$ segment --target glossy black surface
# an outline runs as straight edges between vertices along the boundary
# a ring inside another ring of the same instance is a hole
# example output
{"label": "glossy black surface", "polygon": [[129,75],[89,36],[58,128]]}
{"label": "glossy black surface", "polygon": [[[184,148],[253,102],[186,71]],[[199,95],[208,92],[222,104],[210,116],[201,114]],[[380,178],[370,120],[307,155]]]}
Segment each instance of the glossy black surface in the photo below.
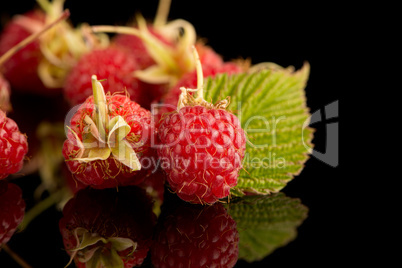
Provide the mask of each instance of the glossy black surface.
{"label": "glossy black surface", "polygon": [[[311,64],[311,75],[306,88],[307,104],[313,112],[340,98],[340,92],[343,86],[337,78],[339,72],[338,63],[346,58],[341,49],[343,45],[342,30],[339,25],[339,9],[329,4],[323,4],[317,9],[311,4],[268,3],[267,7],[256,1],[238,3],[229,1],[198,1],[173,1],[170,18],[183,18],[193,23],[199,35],[207,38],[207,43],[226,59],[241,58],[251,58],[253,63],[271,61],[283,66],[293,65],[298,69],[305,60]],[[347,253],[340,248],[345,242],[342,230],[346,223],[341,205],[343,201],[339,182],[341,178],[339,169],[328,166],[313,157],[307,162],[303,172],[287,185],[282,191],[288,198],[299,198],[302,204],[308,208],[308,215],[298,229],[298,235],[292,242],[276,250],[261,261],[250,264],[240,259],[235,267],[281,267],[319,265],[323,266],[327,263],[340,264]],[[60,211],[52,207],[34,220],[24,232],[17,233],[8,244],[34,267],[63,267],[70,259],[64,250],[58,226],[58,222],[63,215]],[[91,24],[107,24],[124,23],[137,11],[141,11],[145,17],[152,18],[156,9],[157,1],[126,1],[118,0],[105,4],[94,1],[85,1],[92,4],[83,6],[82,1],[66,1],[66,7],[70,8],[71,18],[74,22],[86,21]],[[34,204],[32,192],[41,182],[36,174],[12,181],[22,187],[28,210]],[[25,12],[33,6],[32,1],[18,1],[18,3],[9,2],[0,4],[0,12],[2,16]],[[316,150],[324,152],[326,144],[325,122],[314,125],[316,131],[314,141]],[[4,252],[0,252],[0,267],[19,267]],[[43,117],[47,116],[46,107],[43,107]],[[146,259],[145,265],[150,265],[150,260]],[[13,106],[25,106],[21,103]]]}

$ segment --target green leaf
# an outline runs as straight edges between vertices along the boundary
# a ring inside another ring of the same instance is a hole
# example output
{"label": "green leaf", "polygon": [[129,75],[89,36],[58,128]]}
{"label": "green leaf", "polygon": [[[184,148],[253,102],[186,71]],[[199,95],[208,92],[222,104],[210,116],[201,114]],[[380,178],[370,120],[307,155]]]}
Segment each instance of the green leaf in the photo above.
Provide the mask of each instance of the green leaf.
{"label": "green leaf", "polygon": [[308,210],[305,206],[301,204],[300,200],[287,197],[282,193],[278,193],[265,196],[248,196],[244,197],[238,202],[227,204],[228,211],[237,224],[237,229],[239,233],[239,258],[251,262],[258,261],[264,258],[280,247],[284,246],[297,237],[297,227],[306,219]]}
{"label": "green leaf", "polygon": [[313,131],[308,126],[310,114],[307,107],[304,89],[308,79],[310,68],[308,62],[299,70],[294,72],[292,68],[278,68],[259,70],[253,73],[245,73],[228,76],[224,73],[206,81],[204,90],[205,100],[215,103],[230,95],[231,101],[227,109],[231,111],[237,115],[247,136],[246,154],[243,161],[243,169],[240,173],[237,186],[232,189],[232,195],[240,196],[247,192],[263,194],[280,191],[293,178],[300,173],[309,156]]}

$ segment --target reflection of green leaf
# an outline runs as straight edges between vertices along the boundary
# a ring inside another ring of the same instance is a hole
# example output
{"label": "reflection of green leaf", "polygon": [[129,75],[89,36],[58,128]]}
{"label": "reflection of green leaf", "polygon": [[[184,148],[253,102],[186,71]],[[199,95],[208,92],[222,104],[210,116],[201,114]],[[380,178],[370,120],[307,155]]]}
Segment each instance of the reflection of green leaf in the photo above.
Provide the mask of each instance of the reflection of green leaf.
{"label": "reflection of green leaf", "polygon": [[218,75],[213,79],[208,79],[205,84],[205,100],[215,102],[230,96],[231,102],[228,109],[234,112],[239,118],[248,138],[246,153],[243,163],[244,170],[240,172],[237,186],[232,191],[232,195],[241,195],[245,192],[263,193],[278,192],[296,175],[301,171],[309,153],[305,146],[311,147],[312,131],[308,126],[309,116],[304,90],[309,74],[309,66],[307,62],[299,71],[293,72],[291,68],[264,70],[248,74],[239,74],[230,76],[224,75]]}
{"label": "reflection of green leaf", "polygon": [[287,197],[282,193],[279,193],[266,196],[247,196],[243,198],[238,202],[227,204],[229,213],[237,223],[237,228],[240,237],[239,244],[239,258],[251,262],[261,260],[279,247],[284,246],[295,238],[297,234],[297,227],[304,221],[307,216],[308,209],[297,199]]}

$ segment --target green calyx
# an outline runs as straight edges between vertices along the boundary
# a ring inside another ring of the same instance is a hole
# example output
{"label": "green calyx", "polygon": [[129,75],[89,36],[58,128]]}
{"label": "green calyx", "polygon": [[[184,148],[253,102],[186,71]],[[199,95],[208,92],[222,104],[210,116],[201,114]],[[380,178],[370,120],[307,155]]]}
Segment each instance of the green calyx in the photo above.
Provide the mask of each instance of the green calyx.
{"label": "green calyx", "polygon": [[136,70],[133,75],[142,81],[153,84],[168,84],[171,86],[175,84],[183,74],[188,72],[194,69],[195,63],[191,53],[191,47],[196,43],[196,33],[192,24],[184,20],[179,19],[169,22],[163,21],[154,25],[154,29],[169,40],[174,40],[174,46],[166,44],[153,35],[150,31],[145,20],[140,14],[136,17],[138,28],[123,26],[110,26],[106,25],[92,26],[91,28],[94,33],[114,33],[134,35],[142,39],[150,56],[153,58],[156,64],[151,66],[144,70]]}
{"label": "green calyx", "polygon": [[92,161],[101,160],[106,160],[111,156],[115,159],[134,171],[141,169],[141,165],[137,156],[134,150],[130,144],[125,138],[129,133],[131,128],[124,119],[122,116],[116,116],[110,119],[106,98],[103,87],[97,79],[96,75],[92,75],[92,83],[95,109],[92,118],[90,116],[86,115],[84,119],[86,125],[82,136],[83,140],[81,141],[76,133],[71,129],[72,133],[73,133],[80,150],[75,158],[71,159],[87,163]]}
{"label": "green calyx", "polygon": [[137,243],[128,238],[116,237],[105,238],[96,233],[92,233],[85,229],[78,226],[73,232],[75,238],[78,246],[70,251],[71,252],[70,261],[65,267],[68,267],[72,262],[75,259],[80,262],[86,264],[86,267],[109,267],[113,268],[124,267],[123,259],[117,253],[131,248],[129,255],[133,254],[137,247]]}
{"label": "green calyx", "polygon": [[[109,39],[107,35],[103,34],[95,36],[88,31],[89,26],[85,24],[75,28],[66,19],[69,15],[69,11],[64,9],[64,4],[65,0],[37,0],[36,2],[45,14],[45,23],[22,15],[18,15],[14,18],[14,22],[33,34],[40,33],[39,42],[41,52],[43,56],[39,62],[37,72],[39,77],[44,85],[48,88],[61,88],[64,84],[65,77],[83,54],[96,47],[102,48],[109,46]],[[56,20],[58,25],[55,25]],[[52,25],[52,27],[47,26]]]}
{"label": "green calyx", "polygon": [[[197,88],[193,89],[182,87],[180,88],[181,92],[178,102],[177,107],[178,110],[186,106],[203,106],[207,108],[225,109],[229,104],[229,97],[225,98],[226,99],[221,100],[214,104],[207,102],[204,98],[204,80],[201,62],[197,51],[195,47],[196,46],[192,46],[192,51],[196,67],[197,79]],[[190,93],[195,93],[197,97],[195,97]]]}

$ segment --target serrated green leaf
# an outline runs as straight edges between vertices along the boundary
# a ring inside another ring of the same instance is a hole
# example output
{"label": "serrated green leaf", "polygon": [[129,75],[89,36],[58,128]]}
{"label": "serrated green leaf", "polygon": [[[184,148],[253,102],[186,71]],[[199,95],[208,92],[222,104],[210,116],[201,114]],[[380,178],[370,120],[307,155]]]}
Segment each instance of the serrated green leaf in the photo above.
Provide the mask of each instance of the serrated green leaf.
{"label": "serrated green leaf", "polygon": [[237,74],[229,76],[225,74],[210,78],[205,83],[205,100],[214,103],[230,95],[231,101],[228,109],[237,115],[247,136],[246,155],[243,162],[243,169],[240,173],[237,186],[232,189],[232,195],[240,196],[247,192],[266,194],[279,191],[301,171],[309,156],[313,131],[308,126],[310,114],[307,107],[304,89],[308,79],[310,67],[307,63],[299,70],[294,73],[293,68],[278,68],[250,73]]}
{"label": "serrated green leaf", "polygon": [[297,237],[297,227],[306,219],[308,210],[298,199],[286,197],[283,193],[278,193],[265,196],[249,196],[243,197],[240,201],[231,203],[226,205],[229,213],[236,222],[239,235],[239,258],[251,262],[258,261],[264,258],[280,247],[284,246]]}

